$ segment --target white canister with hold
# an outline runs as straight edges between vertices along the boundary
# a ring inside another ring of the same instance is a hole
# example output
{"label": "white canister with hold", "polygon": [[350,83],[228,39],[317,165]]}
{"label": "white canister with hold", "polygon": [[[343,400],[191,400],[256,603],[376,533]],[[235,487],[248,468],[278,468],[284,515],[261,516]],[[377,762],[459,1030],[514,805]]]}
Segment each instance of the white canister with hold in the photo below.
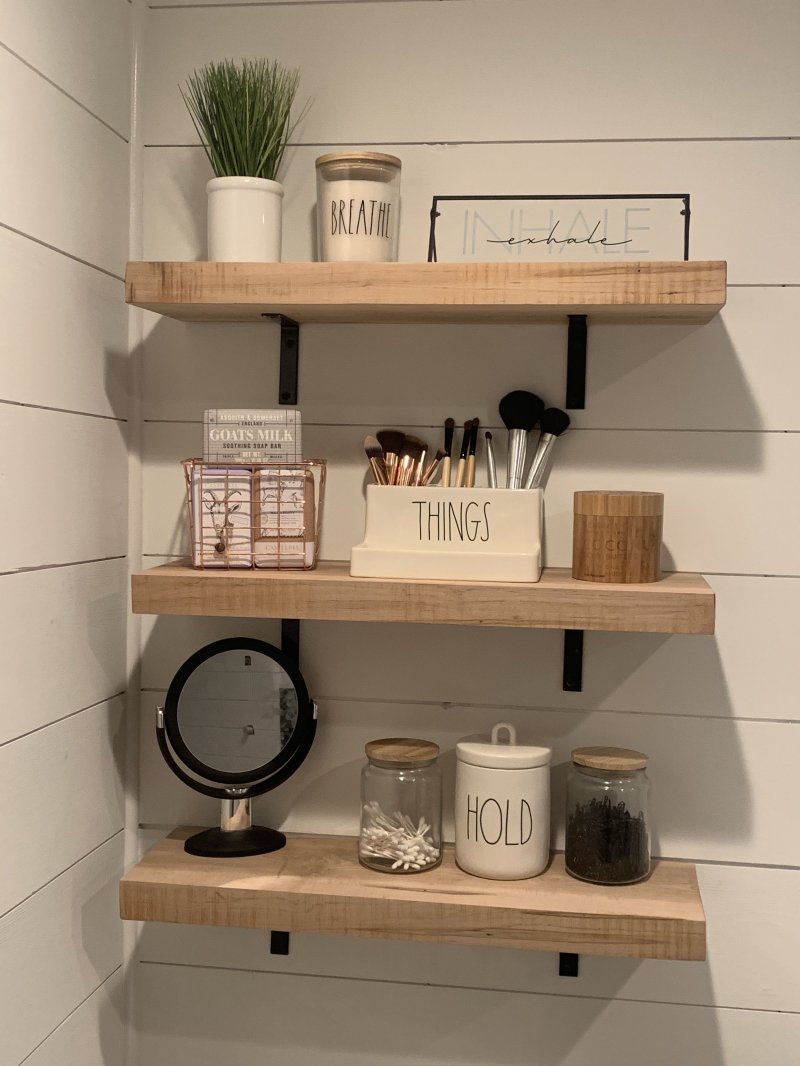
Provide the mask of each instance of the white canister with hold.
{"label": "white canister with hold", "polygon": [[490,737],[478,735],[464,738],[456,746],[457,759],[455,813],[455,856],[457,864],[468,873],[491,879],[512,880],[537,876],[547,867],[549,857],[550,809],[550,772],[551,748],[517,744],[515,726],[501,721],[494,726]]}

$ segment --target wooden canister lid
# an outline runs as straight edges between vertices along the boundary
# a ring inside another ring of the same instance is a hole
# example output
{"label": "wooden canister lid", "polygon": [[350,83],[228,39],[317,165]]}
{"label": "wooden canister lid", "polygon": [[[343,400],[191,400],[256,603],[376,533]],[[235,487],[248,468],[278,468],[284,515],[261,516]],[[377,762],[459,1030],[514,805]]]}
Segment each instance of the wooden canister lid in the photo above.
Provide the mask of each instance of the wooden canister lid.
{"label": "wooden canister lid", "polygon": [[435,761],[439,754],[439,747],[436,743],[424,740],[411,738],[385,738],[368,742],[365,746],[366,755],[372,760],[406,766],[428,763]]}
{"label": "wooden canister lid", "polygon": [[324,154],[316,159],[315,163],[316,167],[334,164],[378,163],[401,168],[402,163],[400,158],[391,154],[368,151],[344,151]]}
{"label": "wooden canister lid", "polygon": [[595,746],[597,747],[584,747],[573,750],[571,757],[574,764],[594,769],[620,771],[645,769],[648,763],[648,756],[636,750],[617,747]]}
{"label": "wooden canister lid", "polygon": [[613,490],[595,490],[593,491],[579,491],[574,493],[574,513],[580,515],[634,517],[655,517],[663,515],[664,501],[663,493]]}

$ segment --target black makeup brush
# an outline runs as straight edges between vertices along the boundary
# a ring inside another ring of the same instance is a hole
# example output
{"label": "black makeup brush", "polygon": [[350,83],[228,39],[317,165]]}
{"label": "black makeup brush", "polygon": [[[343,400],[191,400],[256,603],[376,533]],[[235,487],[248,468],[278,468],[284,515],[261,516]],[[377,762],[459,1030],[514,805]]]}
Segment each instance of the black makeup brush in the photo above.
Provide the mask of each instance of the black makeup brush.
{"label": "black makeup brush", "polygon": [[497,478],[495,458],[492,441],[494,440],[490,431],[485,431],[486,449],[487,473],[487,483],[490,488],[497,488]]}
{"label": "black makeup brush", "polygon": [[570,418],[564,411],[556,408],[549,408],[543,411],[539,420],[541,433],[537,447],[524,487],[527,489],[540,487],[547,473],[551,459],[551,454],[556,440],[570,426]]}
{"label": "black makeup brush", "polygon": [[454,431],[454,418],[446,418],[444,426],[444,456],[442,462],[442,477],[441,484],[446,487],[450,486],[451,465],[452,447]]}
{"label": "black makeup brush", "polygon": [[395,430],[381,430],[375,435],[382,447],[389,480],[389,484],[396,484],[397,467],[405,438],[405,434],[401,431]]}
{"label": "black makeup brush", "polygon": [[476,454],[479,425],[479,418],[474,418],[472,424],[468,452],[465,483],[466,487],[474,487],[475,481],[475,476]]}
{"label": "black makeup brush", "polygon": [[499,412],[509,433],[507,472],[507,488],[518,489],[522,487],[522,483],[527,445],[527,435],[535,425],[545,407],[544,402],[536,395],[523,390],[516,390],[502,397],[499,406]]}
{"label": "black makeup brush", "polygon": [[459,488],[463,487],[466,469],[466,465],[470,436],[472,425],[472,420],[468,420],[464,423],[461,447],[455,482],[455,487]]}
{"label": "black makeup brush", "polygon": [[371,465],[376,483],[382,485],[389,485],[389,479],[383,450],[378,440],[374,436],[368,435],[364,440],[364,449]]}

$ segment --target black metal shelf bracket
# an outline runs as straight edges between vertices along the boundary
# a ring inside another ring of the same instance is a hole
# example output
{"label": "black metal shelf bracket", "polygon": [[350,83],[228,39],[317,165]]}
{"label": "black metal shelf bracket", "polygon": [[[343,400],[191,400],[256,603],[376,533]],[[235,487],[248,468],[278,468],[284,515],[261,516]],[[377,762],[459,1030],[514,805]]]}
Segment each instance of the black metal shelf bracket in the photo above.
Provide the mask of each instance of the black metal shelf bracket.
{"label": "black metal shelf bracket", "polygon": [[298,322],[282,314],[261,313],[263,318],[278,321],[280,326],[279,403],[283,405],[296,405],[298,401],[299,326]]}
{"label": "black metal shelf bracket", "polygon": [[569,629],[564,631],[563,665],[562,686],[563,691],[570,692],[582,692],[583,655],[584,643],[584,630]]}
{"label": "black metal shelf bracket", "polygon": [[[281,619],[281,650],[291,657],[295,663],[299,663],[300,624],[298,619]],[[270,954],[288,956],[290,952],[290,935],[288,931],[274,930],[270,932]]]}
{"label": "black metal shelf bracket", "polygon": [[566,394],[565,405],[567,409],[585,409],[587,353],[587,315],[568,315],[567,360]]}
{"label": "black metal shelf bracket", "polygon": [[558,973],[560,977],[573,977],[575,978],[579,976],[579,954],[563,952],[559,954],[559,964]]}
{"label": "black metal shelf bracket", "polygon": [[270,934],[270,954],[288,956],[290,952],[290,936],[289,932],[283,931],[272,931]]}

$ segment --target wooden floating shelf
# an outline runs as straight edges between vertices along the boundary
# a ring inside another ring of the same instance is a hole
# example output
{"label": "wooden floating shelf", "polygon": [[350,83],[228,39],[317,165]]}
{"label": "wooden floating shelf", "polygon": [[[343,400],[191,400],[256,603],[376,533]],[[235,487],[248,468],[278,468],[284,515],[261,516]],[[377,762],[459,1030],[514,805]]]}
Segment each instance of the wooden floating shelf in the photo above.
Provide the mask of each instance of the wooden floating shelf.
{"label": "wooden floating shelf", "polygon": [[715,600],[713,591],[700,574],[668,573],[661,581],[648,584],[613,585],[573,580],[568,569],[546,568],[539,583],[464,582],[350,577],[348,562],[324,562],[312,571],[198,570],[185,563],[169,563],[132,576],[133,613],[214,616],[288,618],[345,621],[370,621],[691,634],[714,633]]}
{"label": "wooden floating shelf", "polygon": [[260,321],[264,315],[283,314],[299,322],[448,323],[522,323],[560,319],[569,314],[590,316],[593,321],[641,321],[706,322],[718,313],[726,301],[726,263],[721,261],[597,263],[591,262],[527,263],[227,263],[202,261],[198,262],[129,262],[126,273],[126,302],[173,318],[190,321]]}
{"label": "wooden floating shelf", "polygon": [[584,954],[699,961],[705,958],[705,918],[693,864],[654,860],[651,878],[640,884],[616,887],[587,885],[570,877],[564,870],[563,854],[555,854],[547,871],[537,878],[510,882],[489,881],[465,874],[455,866],[452,849],[447,846],[442,866],[424,874],[403,876],[376,873],[359,866],[355,838],[291,835],[285,849],[268,855],[241,859],[202,859],[185,854],[182,841],[195,830],[179,829],[161,842],[121,880],[121,914],[124,919],[491,946]]}

